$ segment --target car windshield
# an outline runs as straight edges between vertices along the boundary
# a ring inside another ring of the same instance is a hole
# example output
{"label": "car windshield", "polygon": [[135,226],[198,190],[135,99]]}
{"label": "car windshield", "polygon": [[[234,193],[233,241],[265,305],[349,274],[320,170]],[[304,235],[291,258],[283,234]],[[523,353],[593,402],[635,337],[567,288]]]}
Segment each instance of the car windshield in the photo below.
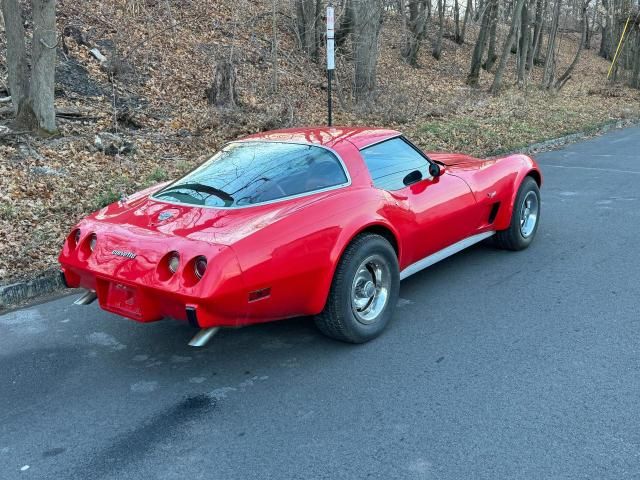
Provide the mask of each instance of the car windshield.
{"label": "car windshield", "polygon": [[153,195],[154,198],[195,205],[218,207],[246,206],[312,192],[346,184],[348,180],[341,163],[331,151],[314,145],[258,141],[230,143],[219,152],[195,170]]}

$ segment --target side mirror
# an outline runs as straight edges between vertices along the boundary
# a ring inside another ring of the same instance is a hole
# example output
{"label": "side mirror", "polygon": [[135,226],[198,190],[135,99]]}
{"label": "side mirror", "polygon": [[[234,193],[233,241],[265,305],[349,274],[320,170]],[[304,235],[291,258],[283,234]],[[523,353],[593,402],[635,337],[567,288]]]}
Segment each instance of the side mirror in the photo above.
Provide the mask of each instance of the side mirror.
{"label": "side mirror", "polygon": [[404,185],[407,186],[414,184],[422,180],[423,177],[421,172],[418,170],[414,170],[405,176],[403,180]]}
{"label": "side mirror", "polygon": [[444,167],[440,165],[435,163],[431,163],[429,166],[429,173],[432,177],[436,178],[440,176],[444,173]]}

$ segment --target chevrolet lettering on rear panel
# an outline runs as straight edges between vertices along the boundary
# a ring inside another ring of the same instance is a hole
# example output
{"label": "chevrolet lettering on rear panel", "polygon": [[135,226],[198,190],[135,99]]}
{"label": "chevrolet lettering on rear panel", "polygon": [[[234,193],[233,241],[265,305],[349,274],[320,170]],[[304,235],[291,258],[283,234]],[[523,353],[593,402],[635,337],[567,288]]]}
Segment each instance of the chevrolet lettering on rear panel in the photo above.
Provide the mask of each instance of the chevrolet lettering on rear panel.
{"label": "chevrolet lettering on rear panel", "polygon": [[135,253],[126,251],[118,250],[113,250],[112,253],[114,255],[131,259],[134,259],[138,256]]}

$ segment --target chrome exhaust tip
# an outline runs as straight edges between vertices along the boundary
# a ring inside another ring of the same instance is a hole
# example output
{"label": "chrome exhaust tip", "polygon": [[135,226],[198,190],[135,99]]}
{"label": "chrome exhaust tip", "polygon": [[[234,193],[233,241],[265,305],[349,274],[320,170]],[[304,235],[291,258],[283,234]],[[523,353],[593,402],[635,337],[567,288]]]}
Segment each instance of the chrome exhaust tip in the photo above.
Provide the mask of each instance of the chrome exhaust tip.
{"label": "chrome exhaust tip", "polygon": [[97,295],[95,291],[91,290],[88,290],[79,298],[73,303],[76,305],[88,305],[92,303],[97,299]]}
{"label": "chrome exhaust tip", "polygon": [[191,340],[188,345],[192,347],[204,347],[211,339],[220,329],[220,327],[213,327],[209,328],[205,328],[200,330]]}

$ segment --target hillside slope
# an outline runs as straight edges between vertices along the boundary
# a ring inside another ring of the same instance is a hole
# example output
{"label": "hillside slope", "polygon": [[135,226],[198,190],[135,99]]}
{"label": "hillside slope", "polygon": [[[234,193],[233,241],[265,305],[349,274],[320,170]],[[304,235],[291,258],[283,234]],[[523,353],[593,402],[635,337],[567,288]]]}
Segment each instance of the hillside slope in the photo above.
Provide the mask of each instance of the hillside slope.
{"label": "hillside slope", "polygon": [[[322,61],[315,64],[297,51],[291,12],[282,7],[278,16],[278,89],[273,88],[271,5],[246,0],[90,1],[59,3],[58,27],[67,34],[59,53],[57,107],[67,118],[58,119],[62,137],[47,140],[7,137],[0,139],[0,282],[31,276],[54,265],[63,238],[75,222],[85,214],[145,186],[174,177],[203,161],[224,141],[256,131],[295,125],[321,124],[325,122],[326,84]],[[505,91],[497,98],[486,93],[493,75],[482,71],[481,88],[471,89],[464,84],[477,27],[472,25],[465,45],[460,46],[445,38],[442,59],[437,61],[430,56],[430,38],[424,41],[417,70],[401,62],[399,52],[402,40],[401,20],[388,15],[382,28],[377,100],[371,106],[354,108],[349,93],[351,75],[348,46],[338,60],[335,123],[383,125],[403,130],[421,146],[430,150],[459,150],[478,155],[492,154],[580,130],[589,129],[613,119],[639,117],[638,91],[606,84],[607,63],[592,50],[585,50],[572,78],[559,94],[551,94],[538,89],[542,68],[536,67],[526,91],[513,87],[513,64],[505,77]],[[204,93],[211,83],[214,66],[218,58],[231,58],[236,66],[240,108],[234,111],[217,111],[208,106]],[[95,147],[96,134],[114,132],[126,150],[120,155],[109,155]],[[560,45],[558,72],[562,72],[571,61],[579,35],[565,34]],[[96,47],[110,60],[106,69],[89,52]],[[5,69],[3,34],[0,38],[0,68]]]}

